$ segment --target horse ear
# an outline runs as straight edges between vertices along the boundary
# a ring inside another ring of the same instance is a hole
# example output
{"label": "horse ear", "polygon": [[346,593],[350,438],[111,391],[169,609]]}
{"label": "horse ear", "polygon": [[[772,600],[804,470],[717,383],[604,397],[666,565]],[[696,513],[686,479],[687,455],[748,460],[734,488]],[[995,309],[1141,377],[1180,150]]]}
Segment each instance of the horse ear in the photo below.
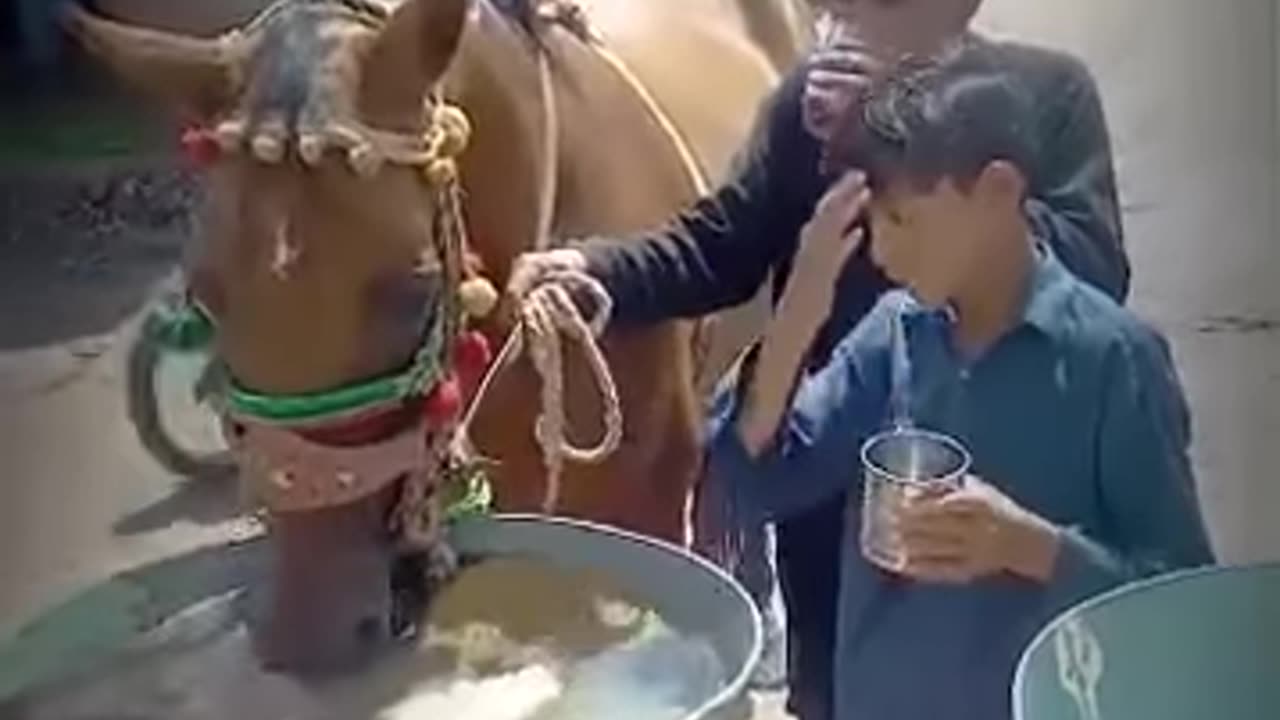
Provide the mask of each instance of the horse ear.
{"label": "horse ear", "polygon": [[470,0],[405,0],[393,13],[367,55],[362,70],[361,109],[371,122],[392,129],[411,129],[420,118],[422,105],[426,94],[445,72],[459,47],[470,6]]}
{"label": "horse ear", "polygon": [[101,59],[121,78],[137,87],[200,117],[208,117],[228,105],[236,92],[236,71],[239,60],[239,37],[234,35],[215,39],[191,37],[126,25],[96,16],[74,5],[64,15],[64,26],[91,54]]}

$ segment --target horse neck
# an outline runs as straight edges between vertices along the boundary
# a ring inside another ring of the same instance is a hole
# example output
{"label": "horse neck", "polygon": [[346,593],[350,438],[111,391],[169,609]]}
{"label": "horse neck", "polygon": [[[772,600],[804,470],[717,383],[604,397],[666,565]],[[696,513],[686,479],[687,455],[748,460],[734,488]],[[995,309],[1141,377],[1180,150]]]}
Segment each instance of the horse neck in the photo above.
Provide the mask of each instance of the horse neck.
{"label": "horse neck", "polygon": [[473,143],[461,160],[473,245],[493,279],[502,281],[516,255],[536,247],[544,230],[568,237],[629,232],[664,221],[673,209],[692,199],[694,189],[689,170],[635,88],[590,47],[565,30],[550,29],[541,36],[542,51],[486,2],[478,1],[446,84],[454,100],[467,110],[476,128]]}
{"label": "horse neck", "polygon": [[474,129],[471,144],[461,158],[461,172],[468,224],[473,248],[483,262],[488,275],[498,280],[505,278],[515,257],[537,245],[544,183],[543,170],[549,161],[544,139],[543,102],[539,90],[539,71],[535,56],[525,40],[485,2],[479,2],[471,18],[444,86],[447,95],[467,112]]}

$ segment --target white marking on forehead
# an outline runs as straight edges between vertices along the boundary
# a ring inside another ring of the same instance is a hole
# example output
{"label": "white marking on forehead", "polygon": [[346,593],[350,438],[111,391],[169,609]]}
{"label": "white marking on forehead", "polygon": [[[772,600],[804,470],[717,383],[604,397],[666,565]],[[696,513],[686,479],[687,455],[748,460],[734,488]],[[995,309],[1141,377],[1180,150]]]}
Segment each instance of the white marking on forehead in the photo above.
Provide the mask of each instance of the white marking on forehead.
{"label": "white marking on forehead", "polygon": [[290,269],[297,261],[301,255],[301,248],[292,242],[291,238],[292,216],[291,212],[284,212],[275,229],[271,271],[281,282],[289,279]]}

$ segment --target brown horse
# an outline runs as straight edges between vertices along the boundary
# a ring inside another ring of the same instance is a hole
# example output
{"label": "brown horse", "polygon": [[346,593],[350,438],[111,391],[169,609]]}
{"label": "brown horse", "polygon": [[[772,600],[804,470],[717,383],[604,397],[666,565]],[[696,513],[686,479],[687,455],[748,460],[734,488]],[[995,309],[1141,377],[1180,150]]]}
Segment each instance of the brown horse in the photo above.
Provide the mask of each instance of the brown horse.
{"label": "brown horse", "polygon": [[[442,321],[457,289],[441,240],[440,217],[450,209],[413,162],[357,163],[356,150],[420,137],[433,128],[428,98],[442,96],[466,111],[473,132],[458,167],[471,249],[493,285],[502,286],[514,257],[547,238],[628,232],[660,222],[696,193],[695,170],[717,176],[746,132],[756,104],[777,78],[770,61],[722,0],[591,0],[588,15],[622,63],[613,62],[568,22],[549,22],[526,0],[406,0],[391,10],[365,0],[283,0],[241,33],[210,39],[146,30],[76,12],[70,25],[82,42],[126,78],[159,94],[206,127],[223,127],[231,117],[244,135],[226,139],[208,169],[203,251],[188,272],[193,293],[218,324],[217,349],[239,386],[275,396],[304,396],[395,373],[420,358],[423,335]],[[296,499],[270,508],[277,563],[273,608],[261,646],[268,660],[292,667],[346,662],[386,630],[391,542],[386,523],[405,488],[404,479],[367,486],[340,472],[335,502]],[[605,464],[568,467],[558,511],[680,542],[685,534],[684,510],[699,460],[698,407],[692,385],[690,326],[673,323],[650,329],[611,332],[602,340],[626,418],[621,446]],[[538,510],[542,496],[543,463],[532,434],[539,388],[528,363],[518,363],[498,375],[470,430],[478,450],[501,463],[493,478],[501,510]],[[421,415],[417,404],[405,403],[355,425],[301,428],[296,434],[308,442],[345,448],[374,445],[413,429]],[[569,381],[565,401],[572,439],[581,443],[600,434],[600,400],[589,383]],[[510,307],[477,324],[497,344],[513,326]],[[311,480],[274,473],[270,490],[283,497]],[[584,365],[570,357],[567,376],[581,375]]]}
{"label": "brown horse", "polygon": [[[270,4],[270,0],[221,0],[214,2],[171,0],[96,0],[94,6],[104,13],[125,22],[145,25],[152,28],[203,36],[215,34],[245,23]],[[780,73],[788,69],[810,39],[812,12],[808,0],[718,0],[721,8],[711,8],[718,12],[722,22],[733,22],[733,32],[745,32],[760,48]],[[693,0],[690,4],[707,3],[707,0]],[[589,8],[596,17],[601,14]]]}

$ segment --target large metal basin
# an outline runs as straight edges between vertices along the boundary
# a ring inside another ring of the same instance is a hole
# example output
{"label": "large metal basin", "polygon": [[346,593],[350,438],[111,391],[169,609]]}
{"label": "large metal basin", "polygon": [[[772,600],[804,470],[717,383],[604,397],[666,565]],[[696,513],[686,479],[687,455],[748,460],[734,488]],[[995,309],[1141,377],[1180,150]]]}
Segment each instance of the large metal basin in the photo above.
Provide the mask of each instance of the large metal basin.
{"label": "large metal basin", "polygon": [[[1280,717],[1280,564],[1192,571],[1137,583],[1086,602],[1051,623],[1031,645],[1022,660],[1014,684],[1015,720],[1275,720]],[[1074,679],[1092,674],[1098,679],[1092,692],[1071,689],[1082,685]]]}
{"label": "large metal basin", "polygon": [[[743,589],[727,575],[705,561],[671,545],[587,522],[531,516],[503,516],[465,521],[454,530],[455,546],[463,553],[480,555],[533,554],[568,570],[587,570],[609,574],[623,591],[651,604],[674,629],[710,640],[728,673],[729,683],[686,720],[745,720],[751,710],[745,686],[761,652],[762,633],[760,615]],[[0,643],[0,716],[6,700],[31,689],[104,666],[131,641],[160,621],[198,603],[244,587],[263,575],[269,562],[264,541],[255,540],[203,550],[123,574],[83,592]]]}

